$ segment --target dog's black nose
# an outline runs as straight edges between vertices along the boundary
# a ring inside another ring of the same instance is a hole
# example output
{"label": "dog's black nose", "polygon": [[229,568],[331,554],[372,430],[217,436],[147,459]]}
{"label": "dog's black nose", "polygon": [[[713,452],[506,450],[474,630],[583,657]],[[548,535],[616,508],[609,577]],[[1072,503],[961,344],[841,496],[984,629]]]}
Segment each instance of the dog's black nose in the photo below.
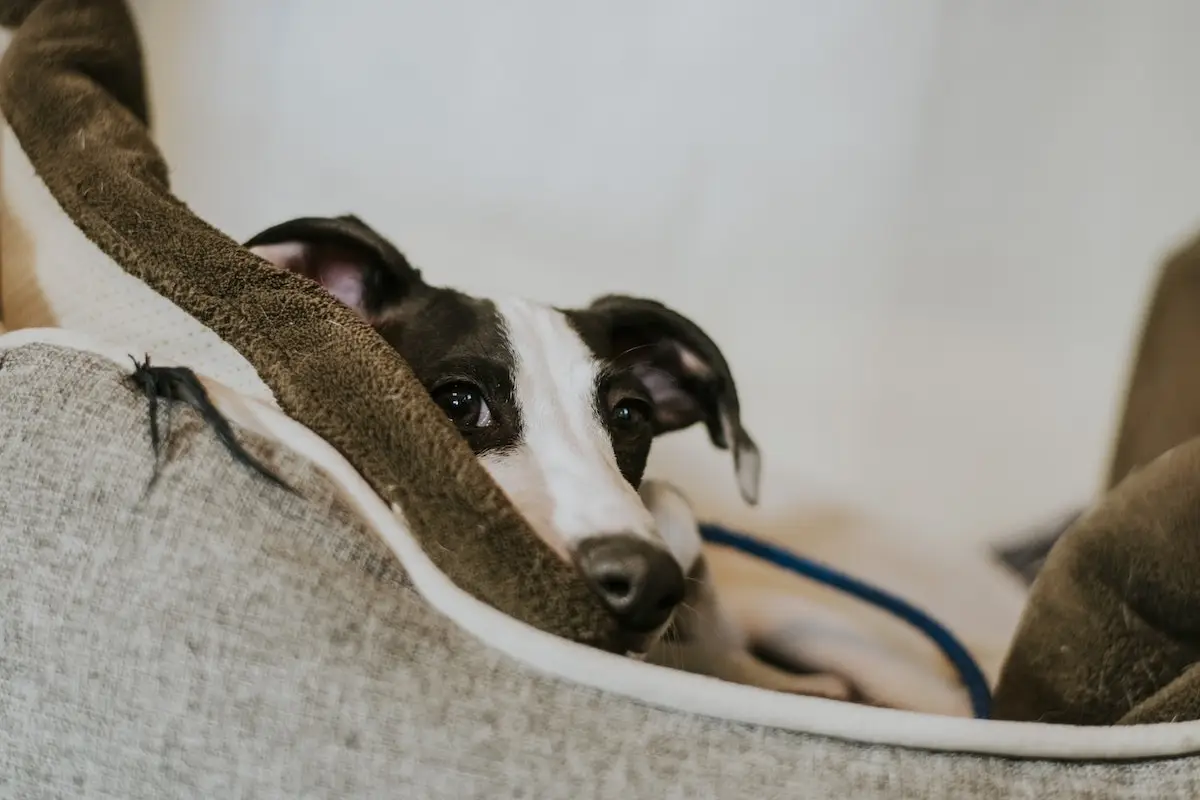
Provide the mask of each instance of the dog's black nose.
{"label": "dog's black nose", "polygon": [[630,534],[593,537],[580,543],[576,550],[576,558],[579,568],[595,592],[624,628],[637,632],[649,632],[665,623],[685,595],[685,579],[680,566],[666,549],[647,540]]}

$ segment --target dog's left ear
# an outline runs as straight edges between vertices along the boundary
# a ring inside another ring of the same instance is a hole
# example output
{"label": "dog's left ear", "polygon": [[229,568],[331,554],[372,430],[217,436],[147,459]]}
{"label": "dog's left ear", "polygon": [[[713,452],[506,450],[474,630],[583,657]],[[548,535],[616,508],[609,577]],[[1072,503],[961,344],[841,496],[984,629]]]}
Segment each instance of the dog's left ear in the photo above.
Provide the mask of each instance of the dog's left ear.
{"label": "dog's left ear", "polygon": [[611,294],[598,299],[584,311],[571,313],[584,336],[619,366],[630,367],[649,392],[654,408],[655,434],[683,429],[703,420],[714,446],[732,450],[739,487],[743,498],[752,505],[758,502],[761,460],[757,446],[741,424],[739,400],[731,371],[720,350],[704,331],[686,317],[653,300]]}
{"label": "dog's left ear", "polygon": [[302,275],[320,284],[336,298],[356,311],[372,325],[378,325],[425,286],[420,273],[395,246],[356,216],[344,215],[335,217],[306,217],[293,219],[273,226],[253,236],[242,245],[276,266]]}

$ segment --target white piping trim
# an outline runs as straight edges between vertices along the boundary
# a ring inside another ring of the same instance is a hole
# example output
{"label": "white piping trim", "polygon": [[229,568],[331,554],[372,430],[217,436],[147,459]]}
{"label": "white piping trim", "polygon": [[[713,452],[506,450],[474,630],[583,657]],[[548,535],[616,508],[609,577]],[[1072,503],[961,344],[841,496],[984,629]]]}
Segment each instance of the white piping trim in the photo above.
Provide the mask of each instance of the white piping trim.
{"label": "white piping trim", "polygon": [[[217,406],[235,421],[273,438],[319,468],[342,490],[347,500],[396,553],[420,594],[435,608],[478,639],[531,668],[570,682],[592,686],[663,708],[859,742],[949,752],[1061,760],[1108,760],[1168,757],[1200,752],[1200,721],[1146,725],[1095,727],[975,720],[854,705],[818,698],[782,694],[657,666],[599,651],[546,633],[506,615],[459,588],[437,569],[408,529],[398,509],[390,509],[353,468],[331,445],[276,409],[205,378]],[[130,370],[129,353],[86,335],[60,329],[26,329],[0,336],[0,352],[29,344],[49,344],[99,354]]]}

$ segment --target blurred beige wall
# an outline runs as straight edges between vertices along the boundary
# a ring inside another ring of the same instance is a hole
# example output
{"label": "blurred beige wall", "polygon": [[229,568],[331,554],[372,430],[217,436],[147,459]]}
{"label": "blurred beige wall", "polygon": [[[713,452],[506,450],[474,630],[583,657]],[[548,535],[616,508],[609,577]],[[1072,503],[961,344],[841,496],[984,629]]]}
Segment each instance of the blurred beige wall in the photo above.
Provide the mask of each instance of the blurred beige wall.
{"label": "blurred beige wall", "polygon": [[847,502],[933,537],[985,537],[1087,499],[1100,478],[1141,305],[1158,259],[1200,223],[1199,3],[1185,2],[946,0],[672,0],[609,3],[328,0],[134,0],[150,57],[158,131],[182,198],[211,221],[239,238],[289,216],[354,211],[391,236],[435,280],[481,293],[512,292],[566,304],[611,290],[654,295],[690,315],[720,341],[739,378],[747,422],[765,450],[764,508],[742,509],[726,462],[696,430],[668,441],[655,452],[654,471],[682,481],[705,512],[752,525],[786,522],[799,508],[827,501]]}

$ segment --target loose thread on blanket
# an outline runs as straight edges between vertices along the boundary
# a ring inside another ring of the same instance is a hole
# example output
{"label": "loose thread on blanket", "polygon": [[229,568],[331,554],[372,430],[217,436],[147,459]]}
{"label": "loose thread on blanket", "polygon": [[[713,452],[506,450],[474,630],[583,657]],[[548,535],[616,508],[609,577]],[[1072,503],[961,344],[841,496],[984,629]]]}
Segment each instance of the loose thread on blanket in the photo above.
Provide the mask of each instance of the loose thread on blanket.
{"label": "loose thread on blanket", "polygon": [[[150,365],[150,357],[146,355],[142,363],[130,355],[135,368],[129,379],[146,395],[149,408],[149,431],[155,466],[150,483],[152,487],[159,476],[160,457],[164,450],[164,440],[159,425],[159,398],[184,403],[198,412],[202,420],[214,433],[233,459],[274,485],[292,494],[297,494],[296,490],[249,453],[237,439],[231,425],[215,406],[200,380],[192,370],[186,367],[158,367]],[[169,416],[172,406],[168,402],[165,406]]]}

